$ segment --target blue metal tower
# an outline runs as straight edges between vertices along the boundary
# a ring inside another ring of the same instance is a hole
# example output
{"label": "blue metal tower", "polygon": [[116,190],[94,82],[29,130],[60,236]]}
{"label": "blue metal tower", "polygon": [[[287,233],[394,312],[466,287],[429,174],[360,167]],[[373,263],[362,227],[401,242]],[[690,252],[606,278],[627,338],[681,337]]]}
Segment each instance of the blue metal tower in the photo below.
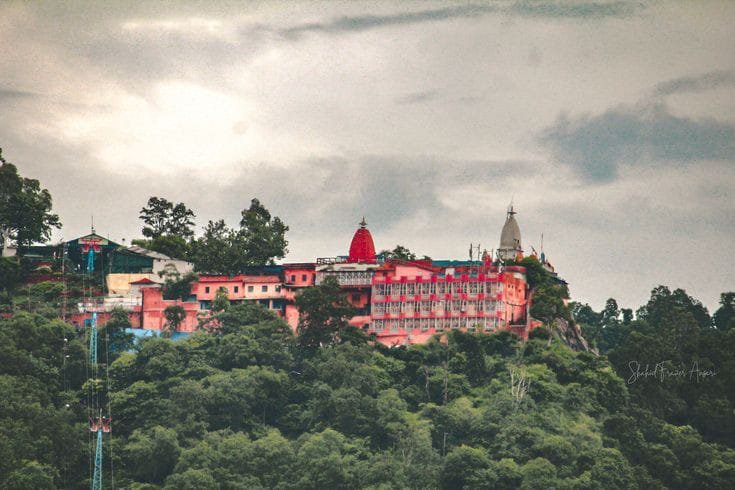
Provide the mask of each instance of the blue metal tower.
{"label": "blue metal tower", "polygon": [[93,311],[90,326],[90,342],[89,346],[90,360],[90,364],[94,366],[97,362],[97,313]]}
{"label": "blue metal tower", "polygon": [[111,431],[111,418],[100,417],[90,418],[90,431],[96,433],[96,442],[94,466],[94,471],[91,483],[91,490],[102,490],[103,464],[103,433]]}
{"label": "blue metal tower", "polygon": [[102,490],[102,474],[103,452],[102,453],[103,445],[103,430],[101,424],[97,431],[97,439],[94,466],[94,472],[90,490]]}
{"label": "blue metal tower", "polygon": [[88,253],[87,262],[87,272],[90,273],[94,271],[94,263],[95,253],[94,249],[90,248]]}

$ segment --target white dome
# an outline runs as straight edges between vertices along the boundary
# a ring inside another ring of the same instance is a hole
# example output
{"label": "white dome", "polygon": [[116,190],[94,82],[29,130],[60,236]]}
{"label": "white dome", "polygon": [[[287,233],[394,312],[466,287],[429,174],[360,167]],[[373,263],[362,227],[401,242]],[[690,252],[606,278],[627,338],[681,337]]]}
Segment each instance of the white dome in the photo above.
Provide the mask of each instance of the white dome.
{"label": "white dome", "polygon": [[500,247],[502,249],[521,249],[521,235],[519,226],[512,213],[509,213],[501,232]]}
{"label": "white dome", "polygon": [[512,205],[508,209],[506,221],[502,229],[499,249],[498,250],[498,256],[503,260],[513,260],[520,253],[522,253],[521,238],[520,228],[514,216],[515,214]]}

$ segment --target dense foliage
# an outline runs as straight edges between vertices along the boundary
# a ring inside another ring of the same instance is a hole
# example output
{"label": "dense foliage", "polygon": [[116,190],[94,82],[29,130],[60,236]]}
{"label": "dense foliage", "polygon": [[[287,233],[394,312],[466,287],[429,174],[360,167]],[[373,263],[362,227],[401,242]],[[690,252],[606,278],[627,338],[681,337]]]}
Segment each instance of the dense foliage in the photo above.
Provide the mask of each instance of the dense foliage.
{"label": "dense foliage", "polygon": [[[342,305],[324,309],[316,296],[303,300],[313,312],[303,331],[327,323],[309,343],[299,342],[281,320],[254,304],[223,307],[209,333],[198,333],[184,340],[146,338],[130,351],[122,314],[100,336],[99,352],[113,352],[101,365],[100,383],[109,389],[114,433],[106,437],[105,478],[108,485],[114,470],[115,486],[131,488],[691,488],[732,488],[735,483],[735,438],[731,437],[735,329],[714,329],[703,307],[684,294],[658,288],[636,319],[629,322],[607,357],[573,352],[539,329],[526,344],[509,334],[475,335],[454,331],[425,345],[388,349],[342,333]],[[86,344],[80,333],[58,320],[24,313],[0,321],[0,381],[4,393],[0,406],[0,488],[88,487],[90,438],[85,415]],[[627,362],[666,360],[687,362],[696,357],[701,369],[716,369],[717,375],[694,380],[687,377],[642,378],[631,383]],[[316,291],[329,301],[333,298],[329,285]]]}
{"label": "dense foliage", "polygon": [[51,213],[52,199],[48,190],[41,188],[39,180],[21,177],[15,165],[4,160],[0,147],[0,250],[6,245],[4,240],[9,239],[17,245],[21,253],[34,242],[47,240],[50,236],[52,229],[62,227],[58,215]]}
{"label": "dense foliage", "polygon": [[207,222],[202,236],[191,242],[189,258],[197,271],[215,274],[235,274],[243,272],[249,267],[273,264],[275,259],[283,258],[287,251],[287,242],[285,235],[289,228],[279,217],[271,216],[270,212],[256,199],[252,199],[250,207],[241,212],[242,217],[239,228],[231,228],[222,220]]}
{"label": "dense foliage", "polygon": [[148,238],[155,239],[165,236],[175,236],[183,238],[191,238],[194,234],[193,230],[195,213],[183,203],[179,203],[175,204],[163,198],[154,197],[149,198],[146,206],[140,210],[140,218],[145,224],[142,230],[143,235]]}
{"label": "dense foliage", "polygon": [[681,289],[671,290],[663,285],[653,289],[649,302],[638,310],[634,320],[631,310],[620,309],[615,299],[609,299],[604,310],[598,314],[587,305],[574,304],[572,308],[587,338],[595,343],[608,358],[618,374],[628,382],[630,394],[636,404],[669,423],[693,426],[709,440],[735,446],[735,332],[732,313],[735,293],[722,293],[720,307],[711,318],[704,306]]}
{"label": "dense foliage", "polygon": [[394,259],[411,261],[420,260],[431,260],[430,256],[424,255],[419,258],[417,255],[406,247],[399,244],[392,250],[384,249],[377,254],[384,259]]}

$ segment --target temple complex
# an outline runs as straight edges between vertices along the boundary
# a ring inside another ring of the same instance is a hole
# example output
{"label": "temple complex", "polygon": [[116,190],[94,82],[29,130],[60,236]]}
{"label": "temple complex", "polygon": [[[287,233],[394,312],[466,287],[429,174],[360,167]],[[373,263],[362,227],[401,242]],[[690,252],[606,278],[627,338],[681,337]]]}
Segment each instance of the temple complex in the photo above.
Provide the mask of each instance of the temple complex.
{"label": "temple complex", "polygon": [[472,260],[401,260],[381,257],[376,252],[373,237],[363,217],[354,234],[346,256],[319,258],[313,263],[290,263],[253,269],[250,273],[231,276],[200,275],[192,284],[190,297],[184,299],[168,300],[163,298],[160,278],[152,274],[157,259],[169,273],[180,266],[182,273],[191,270],[190,264],[166,262],[167,257],[152,256],[141,249],[120,249],[116,264],[148,261],[146,270],[134,271],[126,266],[107,275],[107,283],[113,286],[105,298],[98,298],[81,305],[73,320],[82,323],[91,310],[97,312],[100,325],[106,321],[112,308],[119,305],[128,310],[132,325],[138,335],[159,332],[166,326],[165,309],[173,305],[182,306],[185,316],[176,329],[179,334],[187,334],[198,329],[218,294],[224,295],[230,303],[249,302],[256,303],[282,317],[295,332],[299,322],[299,312],[294,301],[301,290],[319,285],[329,276],[337,280],[356,313],[349,323],[371,335],[379,342],[391,346],[426,342],[432,335],[453,329],[472,332],[493,332],[507,329],[525,340],[530,330],[539,324],[529,316],[530,294],[525,268],[515,263],[523,257],[520,230],[512,204],[508,209],[496,255],[486,252]]}

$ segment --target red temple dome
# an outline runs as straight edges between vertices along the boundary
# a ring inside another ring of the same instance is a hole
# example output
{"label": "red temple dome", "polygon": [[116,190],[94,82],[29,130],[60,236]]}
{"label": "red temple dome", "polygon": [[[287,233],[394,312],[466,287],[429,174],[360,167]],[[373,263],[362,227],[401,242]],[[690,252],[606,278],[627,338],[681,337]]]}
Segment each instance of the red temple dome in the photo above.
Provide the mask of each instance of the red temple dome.
{"label": "red temple dome", "polygon": [[363,219],[360,223],[360,228],[355,232],[350,246],[348,262],[353,263],[376,263],[376,254],[373,239],[370,232],[366,227],[367,224],[363,216]]}

